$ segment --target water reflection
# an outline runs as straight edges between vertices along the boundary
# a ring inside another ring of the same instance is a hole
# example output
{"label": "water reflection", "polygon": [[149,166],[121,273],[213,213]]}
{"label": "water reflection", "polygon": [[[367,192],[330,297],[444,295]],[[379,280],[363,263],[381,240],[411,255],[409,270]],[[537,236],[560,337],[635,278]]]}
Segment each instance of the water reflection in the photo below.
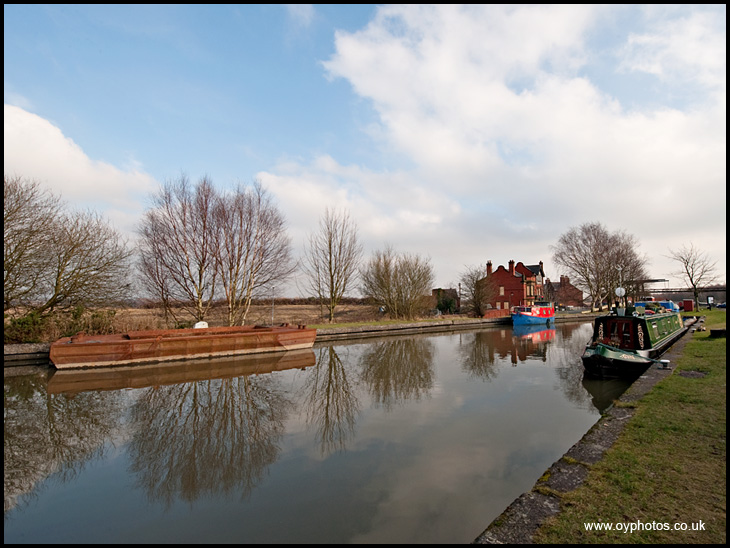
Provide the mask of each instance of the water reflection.
{"label": "water reflection", "polygon": [[353,433],[359,404],[352,379],[348,376],[346,368],[335,346],[319,347],[316,367],[306,379],[303,392],[305,396],[305,407],[308,423],[315,426],[321,454],[325,455],[331,452],[344,449],[346,442]]}
{"label": "water reflection", "polygon": [[237,492],[244,498],[257,483],[269,465],[277,460],[284,421],[293,408],[291,400],[277,378],[269,376],[243,376],[238,378],[206,381],[143,389],[132,407],[130,416],[133,435],[129,447],[131,458],[131,470],[136,476],[137,485],[142,487],[150,499],[160,500],[169,505],[177,498],[191,502],[204,495]]}
{"label": "water reflection", "polygon": [[[544,449],[566,450],[587,428],[597,409],[601,411],[626,388],[601,381],[584,382],[580,355],[590,334],[590,324],[560,325],[548,329],[516,330],[506,327],[424,336],[395,336],[349,343],[321,343],[307,353],[98,371],[60,371],[52,375],[5,379],[5,518],[23,493],[30,493],[25,501],[43,496],[42,480],[51,475],[56,483],[71,485],[89,462],[103,461],[114,444],[123,449],[124,476],[150,505],[170,511],[177,504],[226,499],[214,509],[229,508],[232,496],[249,516],[257,511],[263,492],[284,512],[305,512],[292,500],[309,500],[286,480],[305,478],[314,469],[312,482],[331,507],[358,507],[358,514],[338,522],[343,530],[352,523],[364,536],[347,533],[329,542],[360,538],[386,538],[393,530],[410,531],[409,526],[398,523],[397,515],[408,515],[421,531],[432,520],[435,529],[449,529],[457,518],[474,512],[481,528],[490,521],[482,506],[485,498],[501,512],[516,480],[541,470]],[[258,521],[228,523],[230,538],[248,542]],[[481,499],[454,503],[452,497],[472,490],[481,492]],[[376,513],[384,527],[376,532],[366,524]],[[448,504],[449,512],[434,512],[430,504]],[[337,490],[344,480],[357,488]],[[83,515],[78,515],[77,531],[83,531]],[[339,473],[340,482],[321,481]],[[160,514],[160,529],[171,524]],[[310,536],[297,536],[299,542],[309,542]],[[422,485],[414,491],[414,475]],[[481,529],[467,533],[472,539]],[[120,489],[111,479],[109,488]]]}
{"label": "water reflection", "polygon": [[631,381],[624,378],[599,380],[584,375],[581,384],[584,389],[590,394],[592,403],[599,412],[603,413],[610,408],[613,404],[627,389],[631,385]]}
{"label": "water reflection", "polygon": [[[47,377],[51,370],[34,375],[4,379],[4,506],[6,512],[18,504],[20,495],[31,492],[37,483],[54,472],[60,482],[70,481],[82,470],[86,461],[103,456],[107,448],[104,441],[116,437],[125,407],[125,399],[120,392],[92,392],[76,395],[53,396],[46,393]],[[39,496],[37,491],[32,493],[31,497]]]}
{"label": "water reflection", "polygon": [[434,356],[434,343],[430,338],[421,336],[411,338],[400,338],[377,342],[370,345],[360,359],[361,378],[368,387],[373,403],[388,410],[409,400],[418,400],[433,388],[434,378],[433,360]]}
{"label": "water reflection", "polygon": [[495,329],[461,334],[460,343],[457,350],[462,369],[472,377],[487,380],[494,378],[498,372],[496,356],[498,342],[504,341],[506,329]]}
{"label": "water reflection", "polygon": [[[35,484],[51,474],[61,483],[71,480],[88,460],[102,457],[109,448],[106,441],[125,437],[126,432],[133,432],[129,447],[132,463],[131,468],[150,499],[170,504],[173,499],[194,500],[205,493],[238,491],[245,497],[265,468],[278,457],[277,439],[281,437],[284,419],[293,406],[286,392],[273,378],[259,375],[293,368],[302,369],[314,364],[314,352],[308,350],[278,354],[91,370],[46,370],[38,375],[5,379],[4,421],[5,455],[5,511],[15,506],[20,495],[31,492]],[[140,388],[131,406],[128,393],[120,388]]]}
{"label": "water reflection", "polygon": [[524,361],[530,358],[539,358],[542,362],[547,362],[547,350],[549,343],[555,340],[556,332],[556,328],[544,325],[519,325],[513,327],[513,338],[516,343],[516,353],[520,361]]}
{"label": "water reflection", "polygon": [[536,358],[543,362],[547,361],[547,347],[554,341],[556,332],[555,328],[544,326],[517,326],[513,328],[502,328],[479,331],[462,335],[459,350],[460,361],[463,369],[473,377],[487,380],[496,376],[499,364],[507,362],[515,366],[522,362]]}

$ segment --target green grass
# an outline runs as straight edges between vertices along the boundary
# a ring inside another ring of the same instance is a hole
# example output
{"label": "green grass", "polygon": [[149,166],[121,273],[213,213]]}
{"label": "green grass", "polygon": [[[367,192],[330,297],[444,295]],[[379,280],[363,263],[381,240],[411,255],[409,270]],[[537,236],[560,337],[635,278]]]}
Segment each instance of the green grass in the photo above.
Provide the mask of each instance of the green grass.
{"label": "green grass", "polygon": [[[710,329],[725,327],[726,317],[724,310],[705,311],[707,331],[696,331],[685,347],[674,373],[656,385],[637,405],[636,412],[617,441],[600,462],[593,466],[583,486],[562,497],[562,512],[542,526],[535,538],[536,543],[726,543],[726,338],[710,338]],[[604,531],[588,531],[584,525],[589,522],[628,526],[641,524],[643,529],[632,532]],[[682,377],[681,371],[703,372],[706,376],[694,378]],[[689,531],[673,530],[674,525],[688,523]],[[704,531],[691,531],[692,524],[704,523]],[[671,530],[656,530],[667,523]]]}

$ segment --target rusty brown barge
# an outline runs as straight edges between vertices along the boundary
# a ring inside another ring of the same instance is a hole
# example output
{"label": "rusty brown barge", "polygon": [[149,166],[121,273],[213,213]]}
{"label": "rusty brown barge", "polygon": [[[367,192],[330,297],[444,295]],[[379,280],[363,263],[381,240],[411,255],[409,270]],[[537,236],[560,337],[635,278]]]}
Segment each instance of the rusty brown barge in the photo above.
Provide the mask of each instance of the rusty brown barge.
{"label": "rusty brown barge", "polygon": [[316,356],[312,348],[282,352],[274,352],[210,359],[188,359],[180,361],[97,368],[79,368],[55,370],[49,378],[46,389],[48,394],[73,394],[86,391],[113,390],[154,387],[202,381],[245,377],[295,369],[303,370],[316,364]]}
{"label": "rusty brown barge", "polygon": [[57,369],[103,367],[140,364],[274,352],[312,348],[316,335],[316,329],[285,324],[277,327],[247,326],[195,328],[184,329],[133,331],[121,334],[103,335],[88,335],[83,333],[60,339],[50,346],[50,359]]}

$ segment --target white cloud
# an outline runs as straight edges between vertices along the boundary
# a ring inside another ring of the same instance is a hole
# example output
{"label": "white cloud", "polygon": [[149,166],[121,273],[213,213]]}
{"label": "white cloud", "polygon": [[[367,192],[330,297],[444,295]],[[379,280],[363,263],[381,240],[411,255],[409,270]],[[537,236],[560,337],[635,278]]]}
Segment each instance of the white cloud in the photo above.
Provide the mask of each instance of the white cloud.
{"label": "white cloud", "polygon": [[4,104],[4,169],[6,174],[15,175],[37,180],[58,195],[72,207],[87,208],[103,213],[118,228],[128,233],[132,233],[144,207],[145,198],[158,187],[154,178],[140,170],[137,165],[122,169],[107,163],[90,159],[73,140],[65,136],[61,130],[50,122],[17,106]]}
{"label": "white cloud", "polygon": [[724,93],[726,88],[726,45],[725,14],[710,9],[690,12],[685,16],[670,18],[661,17],[653,21],[645,32],[632,34],[628,39],[622,53],[624,58],[620,67],[624,70],[646,72],[667,81],[694,81],[705,87],[719,90]]}
{"label": "white cloud", "polygon": [[[548,246],[572,226],[599,220],[611,230],[623,229],[652,244],[647,251],[654,276],[669,278],[674,266],[665,260],[668,246],[678,238],[701,239],[710,225],[723,227],[716,239],[699,243],[724,262],[724,208],[689,223],[665,223],[666,216],[706,210],[709,204],[725,203],[725,89],[725,38],[711,18],[701,14],[676,18],[643,34],[625,35],[622,64],[613,70],[644,70],[662,76],[657,85],[670,86],[665,80],[691,79],[695,88],[691,110],[662,105],[640,111],[623,106],[620,99],[602,90],[580,70],[594,54],[586,44],[586,35],[600,30],[598,23],[607,8],[591,6],[515,6],[509,7],[408,5],[380,7],[374,20],[360,32],[336,34],[336,53],[324,64],[330,76],[345,78],[358,94],[371,101],[380,118],[379,135],[415,169],[377,176],[380,202],[408,203],[407,210],[380,209],[381,226],[398,226],[398,237],[409,229],[401,220],[419,220],[420,249],[472,249],[463,258],[478,255],[480,264],[490,257],[498,263],[511,259],[550,263]],[[437,214],[433,202],[442,201],[465,213],[459,218]],[[654,243],[653,211],[666,239],[661,246]],[[703,193],[691,191],[701,181]],[[413,199],[432,195],[433,201]]]}
{"label": "white cloud", "polygon": [[[275,196],[289,222],[295,247],[302,249],[307,232],[315,229],[325,207],[346,208],[357,222],[368,252],[391,243],[399,250],[431,256],[439,285],[455,282],[466,265],[505,264],[511,259],[534,263],[543,260],[550,278],[561,275],[551,264],[550,246],[571,227],[598,220],[610,230],[624,230],[636,236],[649,258],[651,276],[669,278],[676,267],[666,257],[669,248],[691,242],[725,265],[726,136],[724,19],[707,7],[515,6],[390,5],[378,7],[374,19],[357,33],[336,32],[334,55],[323,63],[328,78],[348,81],[357,96],[372,106],[377,118],[365,130],[386,159],[400,159],[379,172],[364,165],[346,164],[325,152],[313,158],[264,167],[257,176]],[[131,227],[156,182],[138,166],[119,167],[91,158],[56,126],[22,108],[5,105],[5,169],[46,182],[70,202],[102,204]],[[309,26],[316,14],[310,5],[288,9],[290,20]],[[611,90],[605,82],[621,81]]]}

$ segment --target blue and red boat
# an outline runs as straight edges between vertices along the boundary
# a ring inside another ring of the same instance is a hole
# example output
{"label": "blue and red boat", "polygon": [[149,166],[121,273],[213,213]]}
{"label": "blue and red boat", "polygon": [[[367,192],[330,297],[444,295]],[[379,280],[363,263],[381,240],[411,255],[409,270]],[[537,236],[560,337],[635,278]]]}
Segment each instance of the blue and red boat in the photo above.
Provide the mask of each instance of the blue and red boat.
{"label": "blue and red boat", "polygon": [[535,303],[525,306],[518,306],[513,308],[511,316],[513,325],[549,324],[554,322],[555,314],[555,310],[554,303],[547,301],[536,301]]}

